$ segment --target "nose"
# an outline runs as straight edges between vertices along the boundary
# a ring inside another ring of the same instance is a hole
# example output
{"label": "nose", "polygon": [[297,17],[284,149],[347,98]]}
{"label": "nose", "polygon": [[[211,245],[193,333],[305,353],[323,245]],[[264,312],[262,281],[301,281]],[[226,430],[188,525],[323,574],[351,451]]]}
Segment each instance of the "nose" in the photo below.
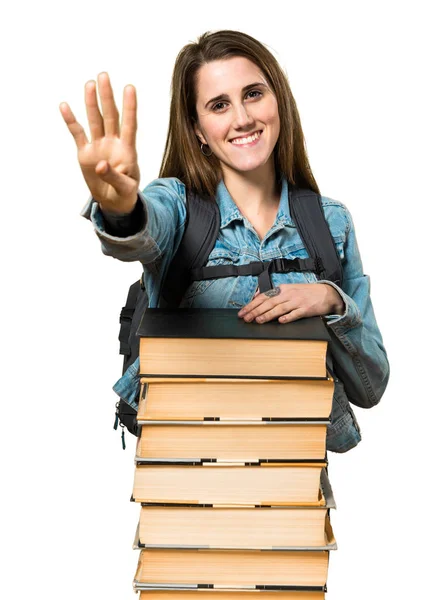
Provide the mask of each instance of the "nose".
{"label": "nose", "polygon": [[242,103],[236,103],[234,110],[234,121],[233,125],[235,129],[239,129],[243,128],[244,129],[250,126],[254,123],[254,119],[251,114],[251,111]]}

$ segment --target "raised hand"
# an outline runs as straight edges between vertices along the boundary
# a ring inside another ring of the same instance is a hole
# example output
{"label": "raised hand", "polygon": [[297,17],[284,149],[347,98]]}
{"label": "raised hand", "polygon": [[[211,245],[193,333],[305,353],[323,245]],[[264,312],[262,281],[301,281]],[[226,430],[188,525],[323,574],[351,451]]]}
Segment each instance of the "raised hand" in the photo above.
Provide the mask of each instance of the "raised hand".
{"label": "raised hand", "polygon": [[85,102],[91,137],[90,142],[83,128],[77,121],[68,104],[64,101],[58,106],[63,118],[76,143],[80,168],[92,196],[100,205],[103,212],[111,214],[122,214],[131,212],[135,206],[140,179],[140,175],[135,144],[137,125],[137,105],[136,90],[133,85],[125,85],[123,99],[123,110],[121,128],[119,122],[119,113],[115,104],[112,88],[108,74],[104,72],[98,75],[98,86],[103,116],[98,107],[95,80],[85,83]]}

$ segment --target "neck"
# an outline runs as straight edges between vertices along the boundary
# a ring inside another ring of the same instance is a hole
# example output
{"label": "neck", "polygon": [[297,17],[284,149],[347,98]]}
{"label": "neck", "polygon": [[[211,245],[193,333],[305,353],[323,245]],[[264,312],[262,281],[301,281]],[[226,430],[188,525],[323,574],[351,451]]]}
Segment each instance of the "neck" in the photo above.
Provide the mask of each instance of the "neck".
{"label": "neck", "polygon": [[260,168],[253,172],[240,172],[229,169],[223,170],[223,178],[225,186],[239,209],[243,213],[247,215],[259,215],[268,210],[278,206],[281,193],[281,185],[276,183],[275,176],[275,169],[273,163],[267,163]]}

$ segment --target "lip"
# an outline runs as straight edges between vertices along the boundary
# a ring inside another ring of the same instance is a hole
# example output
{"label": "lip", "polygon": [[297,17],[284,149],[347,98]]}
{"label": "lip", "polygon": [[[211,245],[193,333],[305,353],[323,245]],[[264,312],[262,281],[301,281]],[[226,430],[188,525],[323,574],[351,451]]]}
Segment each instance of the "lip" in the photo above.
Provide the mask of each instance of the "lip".
{"label": "lip", "polygon": [[232,138],[228,141],[232,144],[233,140],[246,138],[251,136],[259,132],[261,135],[263,132],[263,130],[256,130],[252,132],[241,136],[237,136],[233,138]]}

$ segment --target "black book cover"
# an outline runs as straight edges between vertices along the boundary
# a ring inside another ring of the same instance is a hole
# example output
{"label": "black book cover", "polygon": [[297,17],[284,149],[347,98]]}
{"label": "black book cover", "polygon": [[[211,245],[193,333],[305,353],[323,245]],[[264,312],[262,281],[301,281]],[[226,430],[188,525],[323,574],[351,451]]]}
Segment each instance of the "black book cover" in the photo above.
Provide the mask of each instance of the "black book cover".
{"label": "black book cover", "polygon": [[176,338],[214,338],[266,340],[270,339],[281,340],[310,340],[331,341],[323,319],[319,316],[299,319],[299,320],[284,324],[279,323],[277,319],[261,324],[254,321],[249,323],[238,317],[238,309],[196,309],[188,308],[174,309],[146,308],[136,334],[141,337]]}

